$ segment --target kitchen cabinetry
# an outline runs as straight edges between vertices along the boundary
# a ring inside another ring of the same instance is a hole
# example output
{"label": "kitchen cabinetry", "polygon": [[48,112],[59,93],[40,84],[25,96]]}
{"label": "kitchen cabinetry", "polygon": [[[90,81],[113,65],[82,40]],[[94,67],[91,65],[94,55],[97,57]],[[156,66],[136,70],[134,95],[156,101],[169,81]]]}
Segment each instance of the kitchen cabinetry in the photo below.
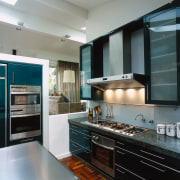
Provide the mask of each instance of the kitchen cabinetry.
{"label": "kitchen cabinetry", "polygon": [[20,63],[8,63],[8,84],[11,85],[11,84],[16,85],[42,85],[42,66],[40,65],[36,65]]}
{"label": "kitchen cabinetry", "polygon": [[176,7],[177,5],[175,1],[167,7],[161,10],[155,12],[144,17],[145,27],[145,42],[146,74],[150,75],[150,80],[148,83],[146,94],[146,103],[155,104],[162,104],[173,105],[180,104],[180,70],[179,72],[180,55],[179,51],[180,45],[180,32],[179,27],[180,7]]}
{"label": "kitchen cabinetry", "polygon": [[69,130],[70,136],[70,151],[73,155],[74,154],[79,157],[88,162],[90,162],[90,132],[87,130],[83,128],[70,124],[70,132]]}
{"label": "kitchen cabinetry", "polygon": [[180,179],[180,166],[178,161],[172,158],[165,156],[161,154],[142,147],[127,143],[126,142],[116,141],[116,153],[115,158],[116,160],[115,165],[115,169],[116,179],[117,179],[122,176],[122,178],[126,179],[129,174],[133,177],[134,176],[133,180],[134,179],[144,179],[148,180],[159,179],[165,178],[163,179]]}
{"label": "kitchen cabinetry", "polygon": [[[101,59],[102,58],[98,59],[100,57],[95,56],[95,54],[98,55],[102,54],[97,52],[102,50],[101,49],[98,43],[94,42],[90,42],[80,47],[80,99],[83,100],[99,100],[103,99],[103,93],[87,84],[86,83],[87,79],[90,79],[96,77],[101,77],[103,76],[102,71],[102,61]],[[96,60],[97,59],[99,60]]]}

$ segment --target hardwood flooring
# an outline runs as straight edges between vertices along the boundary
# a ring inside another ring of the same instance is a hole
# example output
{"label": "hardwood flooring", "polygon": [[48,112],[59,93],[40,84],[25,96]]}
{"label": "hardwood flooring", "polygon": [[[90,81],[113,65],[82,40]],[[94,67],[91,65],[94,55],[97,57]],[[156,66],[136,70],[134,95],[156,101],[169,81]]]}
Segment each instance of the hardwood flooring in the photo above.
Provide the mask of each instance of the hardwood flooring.
{"label": "hardwood flooring", "polygon": [[75,157],[73,156],[69,157],[59,160],[63,163],[63,164],[73,172],[76,176],[82,180],[107,180],[106,178],[101,175],[95,170],[92,168],[87,167],[85,164]]}

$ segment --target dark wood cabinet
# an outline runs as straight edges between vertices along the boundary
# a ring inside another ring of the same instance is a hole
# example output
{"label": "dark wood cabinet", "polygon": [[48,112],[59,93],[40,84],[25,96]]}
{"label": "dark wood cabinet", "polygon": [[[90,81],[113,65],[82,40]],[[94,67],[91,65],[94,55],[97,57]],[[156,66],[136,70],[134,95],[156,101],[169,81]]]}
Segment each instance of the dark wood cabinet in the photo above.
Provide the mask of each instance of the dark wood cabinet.
{"label": "dark wood cabinet", "polygon": [[146,104],[159,104],[172,105],[176,105],[180,104],[180,65],[179,67],[180,59],[180,34],[179,23],[180,19],[179,15],[180,13],[180,9],[179,4],[175,1],[168,5],[164,7],[159,10],[144,17],[145,33],[145,49],[146,69],[146,73],[150,78],[146,91]]}
{"label": "dark wood cabinet", "polygon": [[70,152],[75,155],[79,157],[87,162],[90,162],[90,140],[91,140],[90,136],[90,132],[87,130],[83,128],[70,124],[70,129],[69,133],[70,137]]}

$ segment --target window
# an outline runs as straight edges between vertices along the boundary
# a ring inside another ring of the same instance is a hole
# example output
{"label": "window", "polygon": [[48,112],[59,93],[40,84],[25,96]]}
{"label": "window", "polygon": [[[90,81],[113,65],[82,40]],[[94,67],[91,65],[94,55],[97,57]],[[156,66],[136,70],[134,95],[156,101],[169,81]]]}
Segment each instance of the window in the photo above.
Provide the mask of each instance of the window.
{"label": "window", "polygon": [[49,95],[54,95],[56,92],[57,87],[56,84],[56,78],[57,80],[56,76],[57,72],[56,67],[49,67]]}

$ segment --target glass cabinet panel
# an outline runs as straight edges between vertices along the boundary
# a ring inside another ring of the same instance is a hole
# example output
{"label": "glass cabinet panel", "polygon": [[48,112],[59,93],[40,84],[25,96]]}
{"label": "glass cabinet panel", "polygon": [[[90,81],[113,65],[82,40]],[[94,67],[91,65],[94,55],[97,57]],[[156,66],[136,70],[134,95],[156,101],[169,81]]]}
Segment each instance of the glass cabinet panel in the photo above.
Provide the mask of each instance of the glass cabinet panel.
{"label": "glass cabinet panel", "polygon": [[150,68],[150,75],[151,79],[150,82],[150,86],[151,100],[166,101],[177,101],[178,99],[177,86],[177,49],[176,44],[177,34],[176,13],[176,9],[172,9],[170,10],[166,10],[156,14],[150,18],[149,19],[149,25],[148,29],[149,33],[149,44],[150,42],[149,56],[150,64],[149,62]]}
{"label": "glass cabinet panel", "polygon": [[91,79],[91,58],[92,54],[91,53],[92,49],[91,45],[87,46],[86,46],[82,48],[81,49],[81,68],[80,77],[81,95],[81,99],[90,99],[92,95],[91,92],[91,86],[86,84],[87,79]]}

